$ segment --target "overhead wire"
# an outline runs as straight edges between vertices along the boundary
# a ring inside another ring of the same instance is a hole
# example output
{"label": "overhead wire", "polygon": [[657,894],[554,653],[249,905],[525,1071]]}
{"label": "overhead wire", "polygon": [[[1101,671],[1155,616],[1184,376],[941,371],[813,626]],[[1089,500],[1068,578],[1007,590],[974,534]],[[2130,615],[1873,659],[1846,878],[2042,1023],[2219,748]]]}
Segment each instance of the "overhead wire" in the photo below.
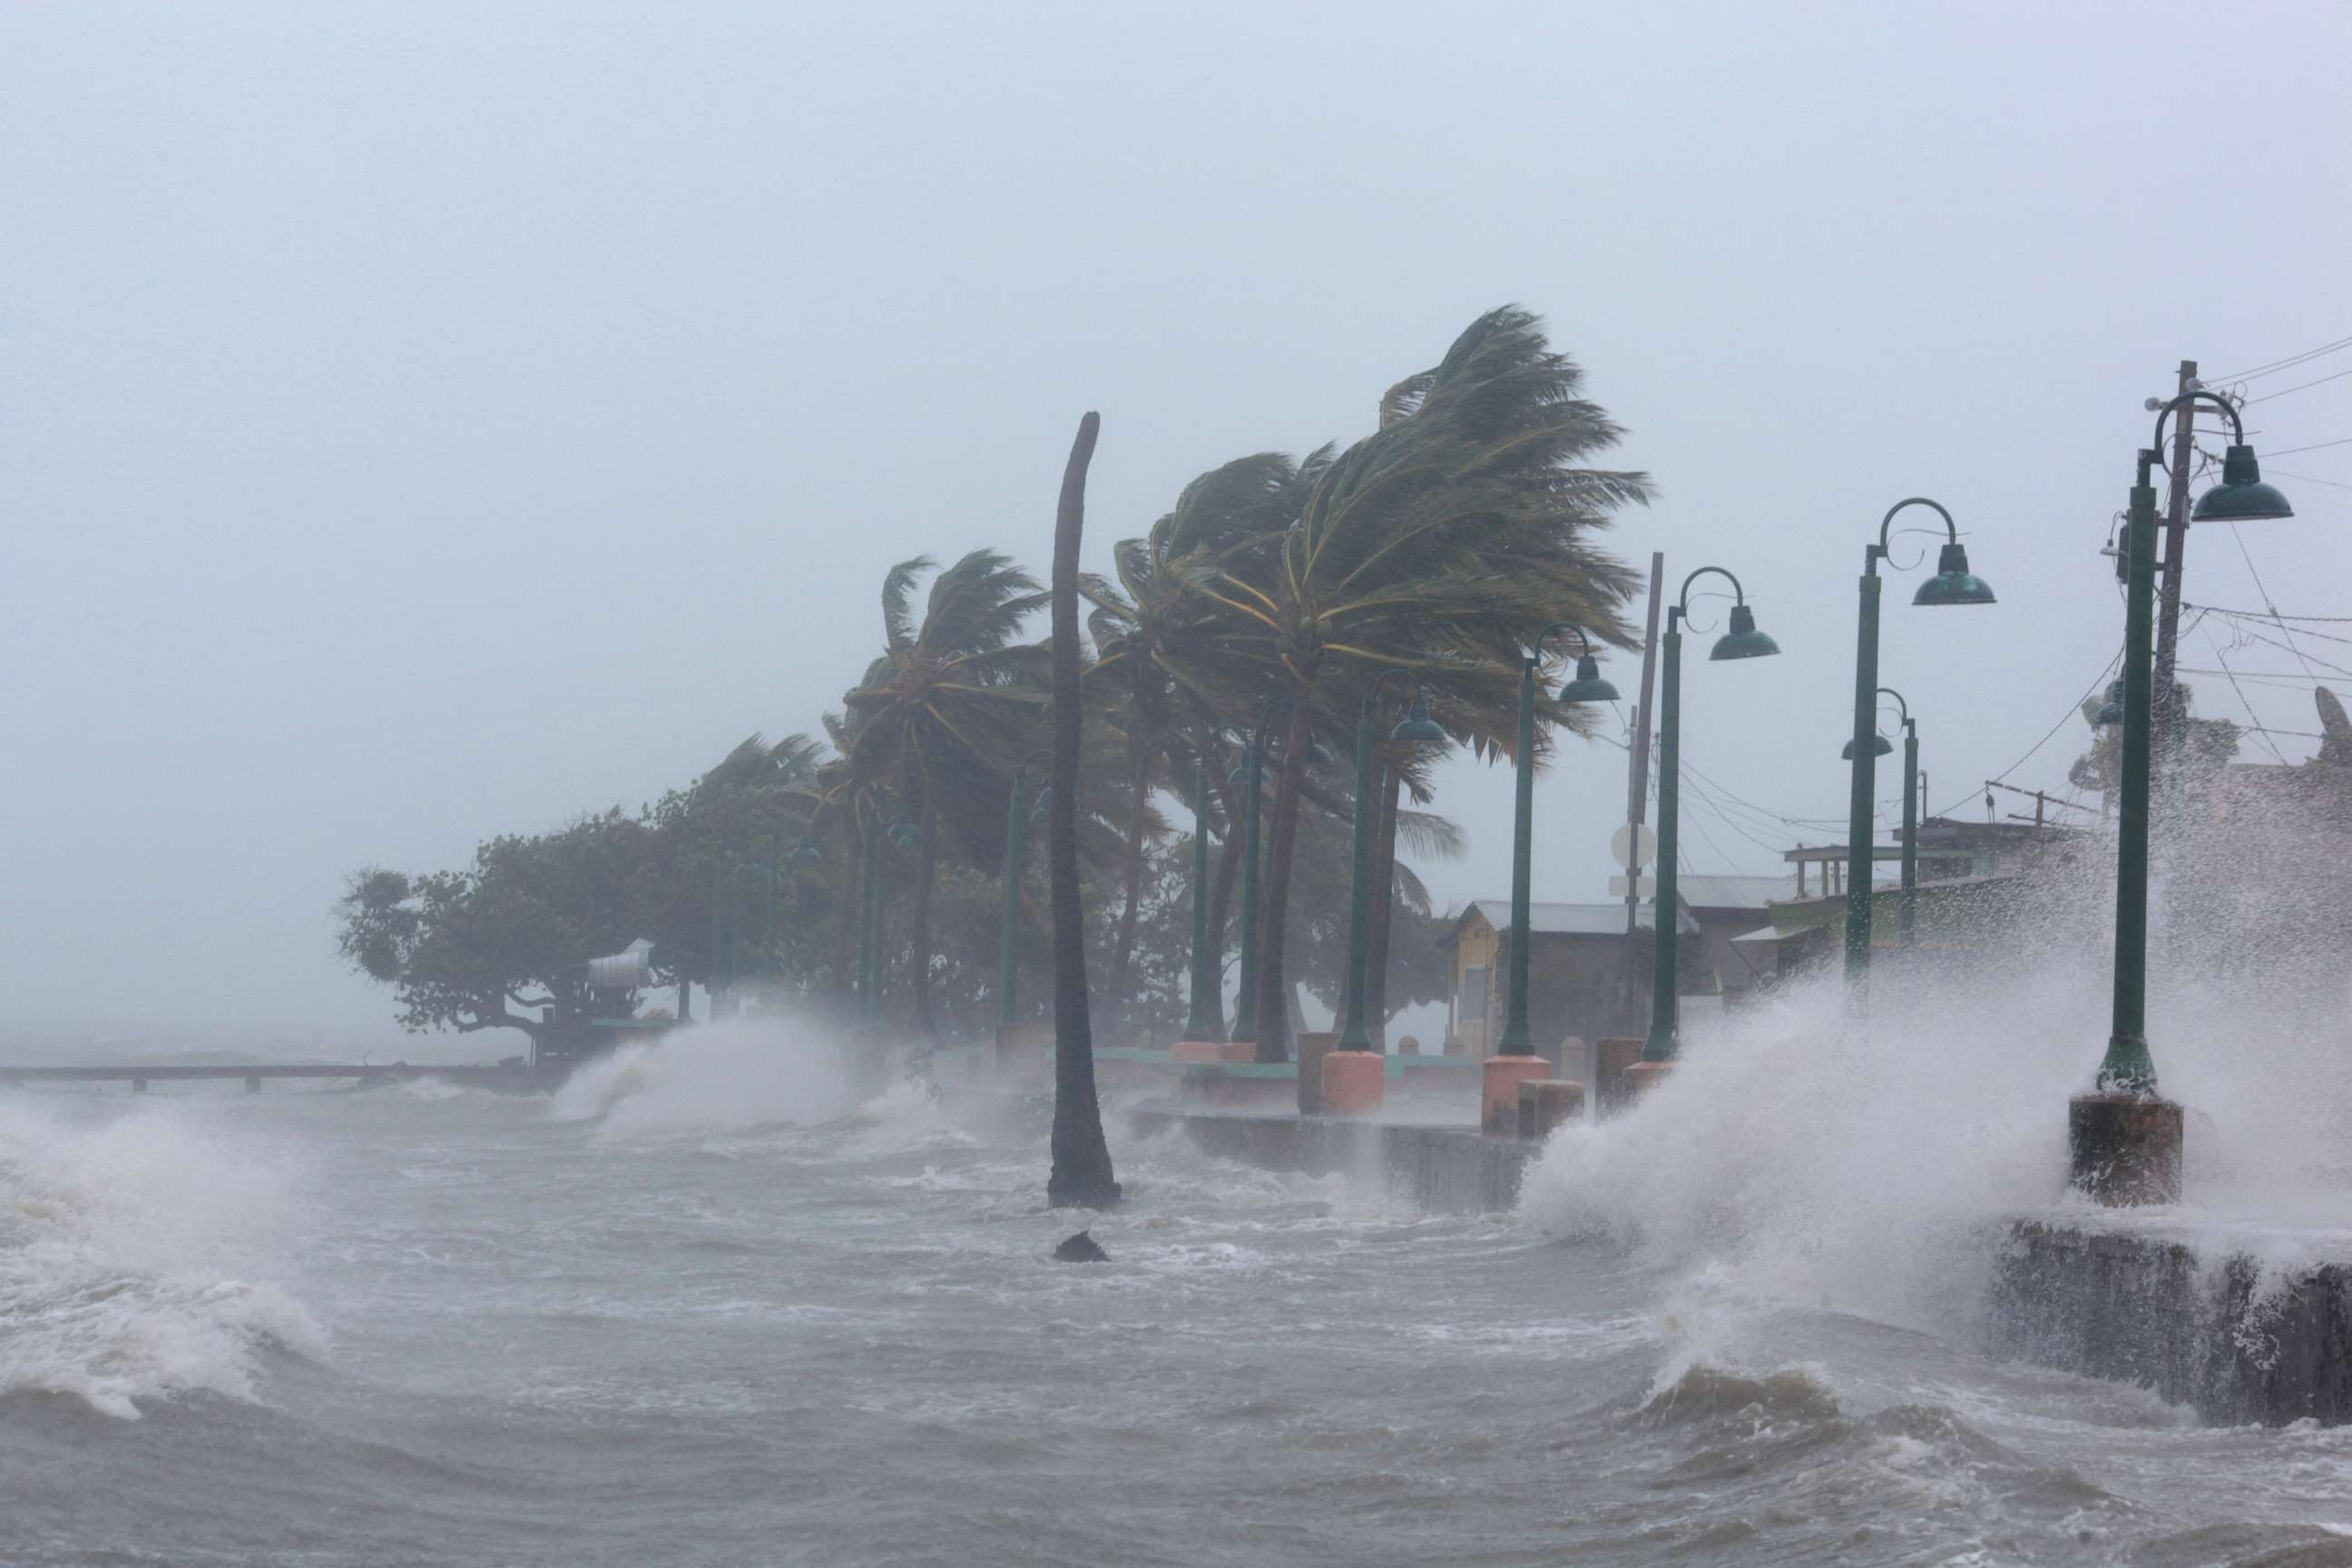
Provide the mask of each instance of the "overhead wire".
{"label": "overhead wire", "polygon": [[2352,336],[2347,336],[2252,368],[2210,378],[2209,384],[2228,384],[2246,381],[2274,374],[2308,361],[2352,345]]}

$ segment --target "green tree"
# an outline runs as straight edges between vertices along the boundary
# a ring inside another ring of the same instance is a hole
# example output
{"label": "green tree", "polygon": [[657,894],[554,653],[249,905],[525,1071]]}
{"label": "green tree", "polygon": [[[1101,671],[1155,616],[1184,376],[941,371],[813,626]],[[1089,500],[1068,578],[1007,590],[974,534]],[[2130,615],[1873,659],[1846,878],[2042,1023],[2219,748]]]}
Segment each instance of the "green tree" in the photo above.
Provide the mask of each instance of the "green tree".
{"label": "green tree", "polygon": [[[1255,666],[1292,700],[1270,835],[1257,970],[1261,1057],[1280,1057],[1286,916],[1304,791],[1307,742],[1317,718],[1352,739],[1355,704],[1381,668],[1402,666],[1424,682],[1437,721],[1457,738],[1484,750],[1502,746],[1513,721],[1520,650],[1549,620],[1572,618],[1602,641],[1631,642],[1622,612],[1637,577],[1594,540],[1614,509],[1649,497],[1644,475],[1580,467],[1580,460],[1617,443],[1622,434],[1601,408],[1578,395],[1582,374],[1568,357],[1549,350],[1536,317],[1507,307],[1482,317],[1460,336],[1438,366],[1397,384],[1381,402],[1381,427],[1346,449],[1314,482],[1299,519],[1265,560],[1204,575],[1202,590],[1230,612],[1226,647],[1234,662]],[[1548,717],[1572,730],[1591,721],[1556,707]]]}
{"label": "green tree", "polygon": [[933,577],[921,620],[911,614],[915,581],[933,564],[927,557],[899,563],[886,575],[882,597],[886,647],[844,700],[847,718],[841,729],[845,782],[852,797],[869,808],[889,789],[918,826],[917,870],[912,894],[910,981],[916,1023],[928,1037],[940,1036],[930,995],[933,952],[929,918],[940,859],[941,826],[971,864],[992,868],[1001,860],[1010,770],[1038,739],[1045,656],[1042,647],[1014,642],[1024,622],[1044,602],[1036,583],[999,552],[983,548],[971,552]]}

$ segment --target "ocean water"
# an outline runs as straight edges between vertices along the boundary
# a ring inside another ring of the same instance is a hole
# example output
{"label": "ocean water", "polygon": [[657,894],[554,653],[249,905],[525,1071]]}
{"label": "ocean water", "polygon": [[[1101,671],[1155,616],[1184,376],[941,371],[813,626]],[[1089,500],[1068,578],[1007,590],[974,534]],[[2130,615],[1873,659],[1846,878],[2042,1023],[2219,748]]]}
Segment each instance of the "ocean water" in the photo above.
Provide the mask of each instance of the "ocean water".
{"label": "ocean water", "polygon": [[[11,1564],[1283,1563],[2352,1563],[2352,1430],[2210,1428],[2141,1391],[1985,1358],[1968,1331],[1990,1252],[1977,1219],[1987,1204],[2051,1202],[2049,1130],[1987,1088],[1914,1088],[1903,1063],[1817,1046],[1822,1020],[1800,1009],[1619,1123],[1556,1138],[1516,1215],[1429,1217],[1362,1184],[1255,1172],[1113,1128],[1127,1206],[1093,1223],[1109,1264],[1058,1266],[1047,1255],[1081,1220],[1043,1209],[1043,1116],[969,1124],[912,1084],[861,1097],[789,1028],[708,1030],[593,1067],[551,1100],[415,1086],[363,1091],[270,1085],[31,1089],[0,1094],[0,1562]],[[2203,1175],[2218,1189],[2274,1193],[2281,1172],[2210,1135]],[[1979,1063],[1969,1083],[2022,1073],[2061,1093],[2080,1063],[2031,1068],[2024,1051]]]}

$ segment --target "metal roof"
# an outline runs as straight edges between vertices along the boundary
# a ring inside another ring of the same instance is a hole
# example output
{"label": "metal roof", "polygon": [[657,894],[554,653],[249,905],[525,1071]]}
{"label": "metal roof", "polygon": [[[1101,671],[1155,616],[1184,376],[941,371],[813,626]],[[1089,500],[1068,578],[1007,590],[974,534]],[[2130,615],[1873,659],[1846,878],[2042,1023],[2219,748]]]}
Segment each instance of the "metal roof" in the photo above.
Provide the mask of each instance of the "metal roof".
{"label": "metal roof", "polygon": [[[1623,901],[1580,903],[1530,900],[1530,927],[1536,935],[1621,937],[1624,934],[1625,907]],[[1474,912],[1499,932],[1511,930],[1509,900],[1475,900],[1466,905],[1454,925],[1456,933]],[[1653,927],[1654,904],[1646,902],[1640,907],[1637,922],[1643,930]],[[1679,925],[1685,933],[1696,933],[1700,929],[1685,910]]]}
{"label": "metal roof", "polygon": [[1686,908],[1713,910],[1729,909],[1762,911],[1769,902],[1787,898],[1795,892],[1788,875],[1770,876],[1696,874],[1685,872],[1677,877],[1677,893]]}

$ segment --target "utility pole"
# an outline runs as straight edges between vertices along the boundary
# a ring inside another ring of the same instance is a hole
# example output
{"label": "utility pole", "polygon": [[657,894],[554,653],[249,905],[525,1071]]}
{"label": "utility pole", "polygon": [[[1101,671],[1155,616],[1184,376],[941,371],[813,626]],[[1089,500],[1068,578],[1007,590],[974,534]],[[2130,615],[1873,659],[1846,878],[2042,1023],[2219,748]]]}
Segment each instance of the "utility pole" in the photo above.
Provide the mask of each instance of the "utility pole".
{"label": "utility pole", "polygon": [[[2177,711],[2175,668],[2190,481],[2195,405],[2188,404],[2179,408],[2173,432],[2170,483],[2163,558],[2160,568],[2160,591],[2154,664],[2152,752],[2159,769],[2167,769],[2176,753],[2183,716]],[[2184,395],[2198,389],[2197,361],[2183,360],[2179,366],[2177,393]]]}
{"label": "utility pole", "polygon": [[1645,821],[1648,789],[1648,768],[1653,730],[1653,709],[1664,573],[1663,552],[1653,553],[1640,688],[1635,707],[1635,732],[1629,752],[1629,775],[1626,822],[1633,831],[1629,832],[1625,936],[1620,1008],[1620,1034],[1634,1034],[1633,998],[1635,994],[1634,943],[1638,930],[1640,865],[1639,826]]}

